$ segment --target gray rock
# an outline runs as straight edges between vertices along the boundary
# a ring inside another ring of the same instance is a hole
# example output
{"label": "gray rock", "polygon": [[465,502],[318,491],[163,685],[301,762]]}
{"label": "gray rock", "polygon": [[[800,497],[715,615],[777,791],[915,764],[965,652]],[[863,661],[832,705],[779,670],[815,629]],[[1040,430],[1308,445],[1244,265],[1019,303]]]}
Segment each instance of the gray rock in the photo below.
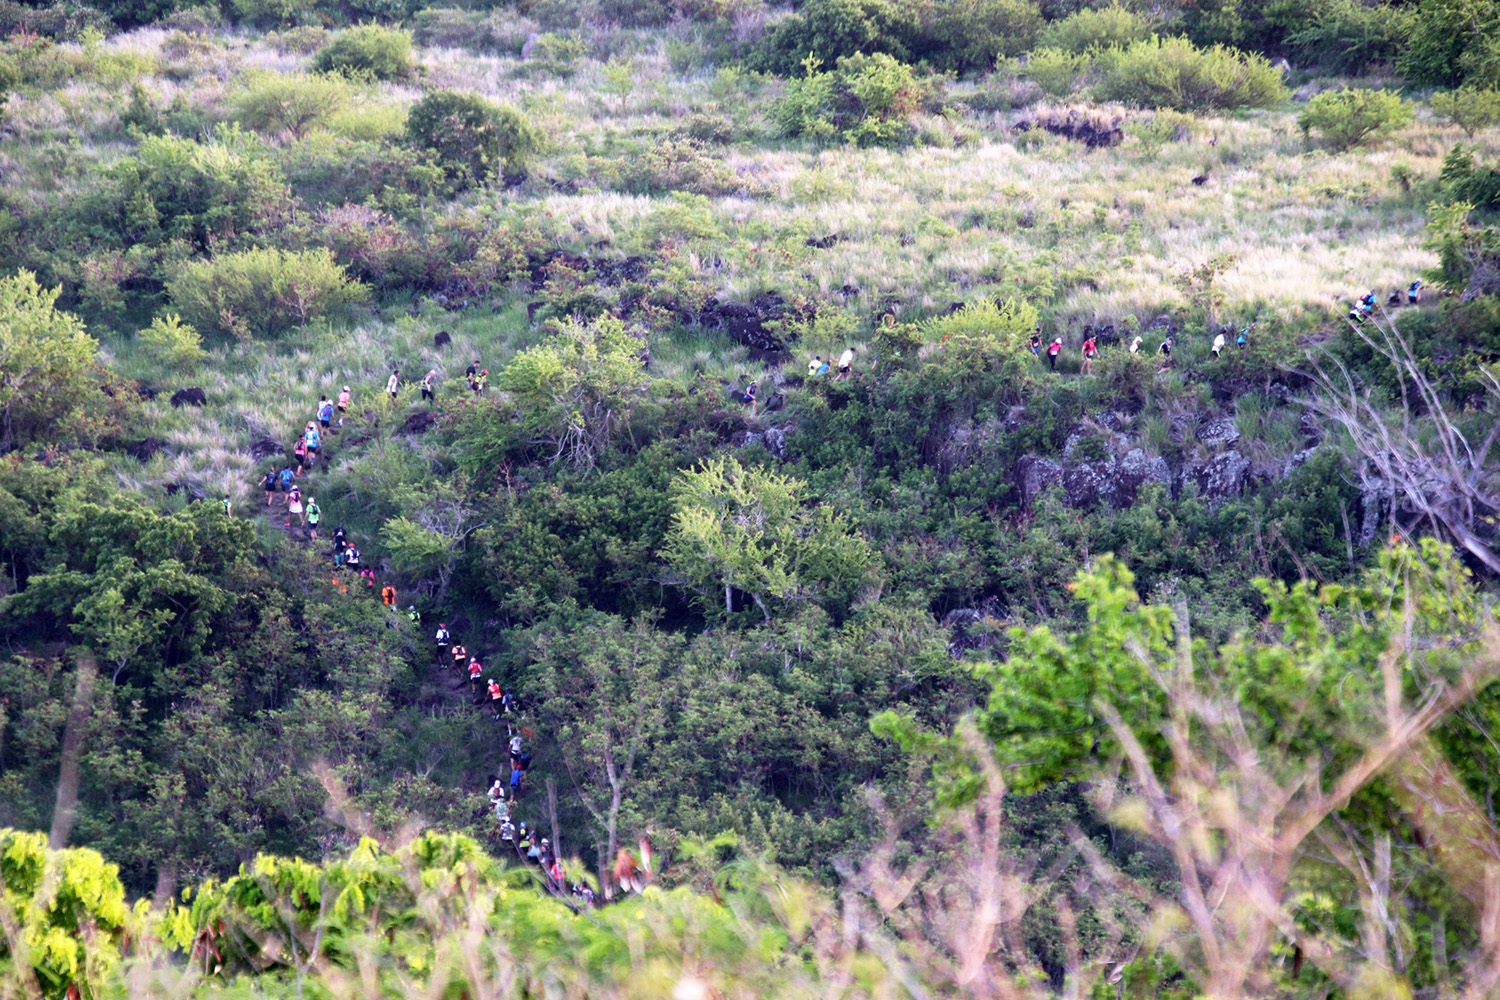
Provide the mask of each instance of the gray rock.
{"label": "gray rock", "polygon": [[1282,472],[1282,478],[1288,478],[1299,468],[1310,460],[1317,450],[1317,445],[1291,454],[1285,460]]}
{"label": "gray rock", "polygon": [[1234,445],[1241,436],[1234,419],[1230,417],[1218,417],[1207,420],[1198,427],[1196,435],[1200,442],[1213,447],[1228,447]]}
{"label": "gray rock", "polygon": [[1166,461],[1162,457],[1150,455],[1140,448],[1134,448],[1118,461],[1111,480],[1109,500],[1117,508],[1127,507],[1134,503],[1140,488],[1151,483],[1171,484],[1171,473]]}
{"label": "gray rock", "polygon": [[1014,479],[1019,488],[1023,505],[1030,506],[1038,495],[1062,480],[1063,470],[1060,464],[1049,459],[1027,454],[1016,463]]}
{"label": "gray rock", "polygon": [[788,457],[788,439],[799,429],[794,425],[789,425],[768,427],[763,431],[745,433],[742,439],[736,436],[737,447],[750,447],[756,445],[762,445],[776,458],[784,460]]}
{"label": "gray rock", "polygon": [[1391,485],[1378,478],[1371,478],[1362,485],[1360,497],[1361,517],[1359,540],[1359,547],[1363,548],[1369,546],[1377,535],[1394,499],[1394,491]]}
{"label": "gray rock", "polygon": [[1183,483],[1194,482],[1198,485],[1200,494],[1212,509],[1241,494],[1250,465],[1250,460],[1236,450],[1229,450],[1202,461],[1194,461],[1185,464],[1182,471]]}
{"label": "gray rock", "polygon": [[1106,462],[1084,463],[1066,468],[1063,472],[1062,479],[1068,505],[1075,508],[1092,506],[1113,495],[1112,479],[1115,464],[1112,459]]}

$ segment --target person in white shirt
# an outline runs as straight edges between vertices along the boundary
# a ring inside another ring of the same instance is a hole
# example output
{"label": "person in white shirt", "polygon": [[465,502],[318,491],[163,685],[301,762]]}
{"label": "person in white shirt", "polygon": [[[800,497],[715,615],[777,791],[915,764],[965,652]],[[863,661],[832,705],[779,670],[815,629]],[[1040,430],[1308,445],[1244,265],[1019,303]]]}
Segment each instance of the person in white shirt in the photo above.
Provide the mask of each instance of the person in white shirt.
{"label": "person in white shirt", "polygon": [[855,352],[853,346],[847,348],[840,356],[838,360],[838,367],[839,373],[835,380],[843,379],[848,380]]}
{"label": "person in white shirt", "polygon": [[1226,343],[1226,339],[1223,333],[1221,332],[1217,334],[1212,343],[1212,353],[1217,359]]}
{"label": "person in white shirt", "polygon": [[1143,337],[1136,336],[1133,340],[1128,349],[1130,354],[1138,354],[1141,345],[1143,341]]}
{"label": "person in white shirt", "polygon": [[393,400],[397,399],[399,380],[399,371],[394,369],[387,383],[386,390],[391,396]]}

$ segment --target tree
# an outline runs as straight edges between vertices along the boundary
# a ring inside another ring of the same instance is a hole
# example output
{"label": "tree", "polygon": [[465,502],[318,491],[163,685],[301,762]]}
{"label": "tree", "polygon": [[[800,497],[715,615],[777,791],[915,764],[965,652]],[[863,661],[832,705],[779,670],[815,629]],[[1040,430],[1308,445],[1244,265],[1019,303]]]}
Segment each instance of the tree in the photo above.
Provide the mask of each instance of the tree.
{"label": "tree", "polygon": [[1352,148],[1372,138],[1396,131],[1410,123],[1415,115],[1413,107],[1396,94],[1381,90],[1352,89],[1347,87],[1339,91],[1326,91],[1313,97],[1298,117],[1298,126],[1310,142],[1311,131],[1317,130],[1334,150],[1341,152]]}
{"label": "tree", "polygon": [[88,379],[99,346],[76,316],[54,307],[62,288],[48,290],[38,285],[34,273],[23,271],[14,276],[0,279],[0,453],[8,452],[18,443],[61,432],[86,403],[85,396],[99,391]]}
{"label": "tree", "polygon": [[632,403],[642,396],[648,381],[641,358],[642,343],[627,332],[622,321],[607,315],[586,324],[573,319],[552,325],[552,338],[517,355],[501,373],[496,383],[517,403],[521,427],[529,442],[551,450],[550,462],[564,461],[588,473],[609,450],[611,441],[628,422]]}
{"label": "tree", "polygon": [[580,623],[570,616],[566,622],[539,627],[532,639],[533,674],[542,688],[539,720],[560,756],[578,799],[602,836],[598,844],[601,873],[614,859],[619,848],[619,825],[628,800],[632,820],[642,818],[636,811],[650,801],[656,782],[650,774],[637,774],[637,762],[647,758],[654,743],[662,736],[667,707],[676,700],[676,669],[682,657],[683,643],[679,636],[657,631],[646,617],[629,624],[615,616],[602,616]]}
{"label": "tree", "polygon": [[498,178],[502,170],[521,171],[528,157],[541,146],[541,133],[513,106],[495,104],[476,94],[442,90],[429,93],[412,107],[406,122],[406,140],[418,149],[432,150],[452,176],[464,183],[487,184]]}
{"label": "tree", "polygon": [[325,74],[279,73],[255,73],[246,79],[243,89],[232,98],[232,106],[242,123],[273,138],[288,134],[295,140],[300,140],[311,131],[324,128],[333,117],[348,105],[351,87],[343,79]]}
{"label": "tree", "polygon": [[852,588],[862,578],[870,559],[868,544],[844,516],[827,505],[805,506],[802,496],[806,484],[773,471],[747,469],[733,457],[709,459],[701,469],[683,471],[675,482],[673,526],[664,548],[667,561],[686,583],[703,596],[722,590],[725,616],[732,615],[735,588],[749,595],[768,622],[771,616],[767,599],[809,600],[830,587]]}
{"label": "tree", "polygon": [[198,332],[192,325],[183,323],[177,314],[168,313],[154,319],[151,325],[141,330],[139,336],[147,352],[165,366],[182,369],[190,369],[203,361],[207,356]]}
{"label": "tree", "polygon": [[1500,120],[1500,89],[1484,88],[1472,85],[1466,85],[1455,90],[1436,93],[1431,99],[1431,106],[1434,113],[1462,129],[1471,140],[1478,130],[1490,127]]}
{"label": "tree", "polygon": [[1183,272],[1173,276],[1173,282],[1188,298],[1193,305],[1203,310],[1206,322],[1212,327],[1217,325],[1217,315],[1225,300],[1225,293],[1218,283],[1221,277],[1236,266],[1238,262],[1237,254],[1222,253],[1213,256],[1203,263],[1189,268]]}
{"label": "tree", "polygon": [[400,490],[390,499],[399,509],[412,512],[386,520],[381,536],[391,553],[394,568],[400,572],[437,576],[438,590],[434,601],[443,605],[459,556],[469,536],[485,526],[470,502],[468,484],[450,478]]}
{"label": "tree", "polygon": [[[1483,437],[1472,441],[1457,414],[1451,413],[1413,350],[1392,319],[1373,322],[1374,335],[1355,323],[1355,332],[1368,347],[1394,367],[1399,383],[1402,404],[1394,410],[1375,401],[1336,358],[1329,361],[1333,370],[1319,369],[1319,394],[1309,401],[1310,407],[1349,434],[1361,462],[1355,470],[1363,486],[1391,489],[1438,534],[1451,538],[1493,574],[1500,578],[1500,558],[1491,541],[1480,534],[1500,513],[1500,421],[1490,420],[1481,430]],[[1492,370],[1478,369],[1491,407],[1500,404],[1500,380]]]}
{"label": "tree", "polygon": [[338,73],[354,78],[372,78],[376,80],[399,80],[408,78],[415,68],[412,56],[412,37],[410,32],[370,23],[353,27],[340,34],[327,46],[319,51],[313,61],[314,70],[325,73]]}

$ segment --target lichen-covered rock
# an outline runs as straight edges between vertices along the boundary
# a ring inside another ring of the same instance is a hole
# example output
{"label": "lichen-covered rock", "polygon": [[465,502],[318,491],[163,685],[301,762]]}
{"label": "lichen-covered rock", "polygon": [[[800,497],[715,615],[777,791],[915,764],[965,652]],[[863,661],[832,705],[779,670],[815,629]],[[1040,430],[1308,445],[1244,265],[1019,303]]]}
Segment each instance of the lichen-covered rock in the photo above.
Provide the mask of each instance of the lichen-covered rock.
{"label": "lichen-covered rock", "polygon": [[1183,485],[1192,482],[1196,483],[1200,494],[1210,507],[1214,508],[1241,494],[1246,480],[1246,476],[1251,464],[1249,459],[1236,450],[1229,450],[1202,461],[1192,461],[1185,464],[1182,473]]}
{"label": "lichen-covered rock", "polygon": [[1024,455],[1015,466],[1014,481],[1018,488],[1023,506],[1030,506],[1036,497],[1061,481],[1063,472],[1062,466],[1053,460],[1033,455]]}
{"label": "lichen-covered rock", "polygon": [[1234,418],[1228,417],[1215,417],[1204,422],[1198,427],[1196,435],[1199,441],[1212,447],[1228,447],[1234,445],[1239,439],[1241,435]]}

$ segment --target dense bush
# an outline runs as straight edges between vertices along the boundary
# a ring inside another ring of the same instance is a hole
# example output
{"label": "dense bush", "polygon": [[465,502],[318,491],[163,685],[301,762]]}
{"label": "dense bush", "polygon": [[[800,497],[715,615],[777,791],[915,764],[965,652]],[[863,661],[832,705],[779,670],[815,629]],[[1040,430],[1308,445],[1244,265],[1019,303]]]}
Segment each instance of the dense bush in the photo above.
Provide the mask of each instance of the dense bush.
{"label": "dense bush", "polygon": [[77,317],[54,307],[60,290],[40,287],[33,274],[23,271],[14,276],[0,279],[0,455],[37,437],[71,439],[72,423],[89,395],[98,395],[97,389],[88,386],[88,375],[94,362],[97,344]]}
{"label": "dense bush", "polygon": [[312,66],[320,72],[335,72],[358,78],[382,80],[400,80],[410,76],[414,68],[410,33],[373,24],[365,24],[345,31],[317,53]]}
{"label": "dense bush", "polygon": [[1399,130],[1413,120],[1415,110],[1396,94],[1385,91],[1345,88],[1338,91],[1328,91],[1314,96],[1298,117],[1298,124],[1306,138],[1315,130],[1336,151],[1348,150],[1372,138]]}
{"label": "dense bush", "polygon": [[914,14],[894,0],[810,0],[796,13],[776,22],[747,60],[751,68],[792,76],[810,54],[822,65],[834,65],[839,58],[860,53],[884,52],[899,59],[907,56],[907,41],[917,32],[918,22]]}
{"label": "dense bush", "polygon": [[1500,5],[1470,0],[1422,0],[1412,24],[1410,37],[1397,65],[1410,83],[1449,86],[1468,80],[1487,87],[1500,85],[1500,63],[1495,46],[1500,36]]}
{"label": "dense bush", "polygon": [[1152,34],[1152,23],[1142,14],[1117,4],[1097,9],[1084,9],[1049,24],[1037,35],[1038,48],[1049,48],[1077,54],[1114,47],[1123,48],[1147,38]]}
{"label": "dense bush", "polygon": [[208,355],[203,349],[200,335],[191,325],[182,323],[179,316],[169,313],[155,319],[151,325],[141,330],[139,336],[149,355],[159,363],[167,367],[187,369],[201,362]]}
{"label": "dense bush", "polygon": [[1409,8],[1380,4],[1367,4],[1352,0],[1335,0],[1312,24],[1288,36],[1287,41],[1290,56],[1299,63],[1310,63],[1330,72],[1346,75],[1357,75],[1377,64],[1393,64],[1406,45],[1413,29],[1414,15]]}
{"label": "dense bush", "polygon": [[366,287],[352,280],[327,249],[290,252],[271,248],[222,255],[190,264],[166,285],[171,300],[189,322],[201,328],[219,329],[245,340],[254,336],[275,336],[288,329],[339,311],[365,298]]}
{"label": "dense bush", "polygon": [[912,4],[919,17],[919,27],[906,43],[909,61],[925,61],[937,69],[961,73],[986,72],[993,68],[998,57],[1015,56],[1032,48],[1043,21],[1033,0],[959,0],[953,3],[924,5]]}
{"label": "dense bush", "polygon": [[1442,201],[1467,203],[1475,208],[1489,210],[1500,206],[1500,169],[1493,165],[1476,165],[1475,158],[1477,148],[1458,143],[1446,155],[1437,181]]}
{"label": "dense bush", "polygon": [[841,58],[834,72],[820,72],[809,62],[807,75],[788,81],[783,98],[770,109],[770,116],[780,134],[825,140],[839,135],[861,146],[896,146],[910,141],[914,133],[908,118],[919,106],[923,91],[909,67],[889,56],[879,52],[872,56],[859,55]]}
{"label": "dense bush", "polygon": [[507,105],[497,105],[475,94],[435,90],[411,108],[406,123],[406,140],[415,147],[432,151],[459,184],[487,184],[497,179],[502,171],[519,172],[541,143],[541,134],[519,111]]}
{"label": "dense bush", "polygon": [[1201,49],[1186,39],[1156,37],[1121,48],[1112,48],[1099,55],[1101,79],[1095,90],[1096,98],[1150,108],[1165,107],[1183,111],[1228,110],[1256,107],[1273,107],[1289,98],[1279,73],[1265,57],[1218,45]]}

